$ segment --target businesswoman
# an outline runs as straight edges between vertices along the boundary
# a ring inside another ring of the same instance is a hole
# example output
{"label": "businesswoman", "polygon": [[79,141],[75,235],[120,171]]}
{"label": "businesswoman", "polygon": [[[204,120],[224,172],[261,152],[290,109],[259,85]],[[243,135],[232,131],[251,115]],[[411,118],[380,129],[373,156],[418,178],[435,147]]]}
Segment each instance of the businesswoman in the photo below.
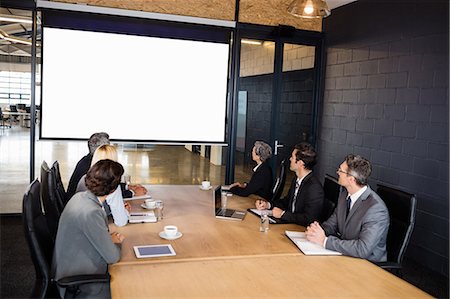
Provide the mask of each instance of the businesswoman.
{"label": "businesswoman", "polygon": [[237,195],[246,197],[252,194],[257,195],[267,200],[270,200],[272,196],[272,172],[271,168],[268,163],[268,159],[272,156],[272,151],[271,147],[267,143],[260,141],[256,141],[252,150],[252,159],[258,164],[254,168],[252,177],[248,183],[244,183],[236,182],[230,185],[230,192]]}

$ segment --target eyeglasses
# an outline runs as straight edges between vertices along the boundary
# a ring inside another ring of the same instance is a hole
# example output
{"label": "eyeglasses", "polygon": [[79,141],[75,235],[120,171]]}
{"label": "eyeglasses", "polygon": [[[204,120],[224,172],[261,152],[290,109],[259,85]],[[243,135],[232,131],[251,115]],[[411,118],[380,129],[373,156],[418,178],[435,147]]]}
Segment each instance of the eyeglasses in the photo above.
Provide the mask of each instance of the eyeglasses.
{"label": "eyeglasses", "polygon": [[348,175],[352,175],[349,173],[344,171],[339,168],[336,170],[336,172],[337,174],[342,173]]}

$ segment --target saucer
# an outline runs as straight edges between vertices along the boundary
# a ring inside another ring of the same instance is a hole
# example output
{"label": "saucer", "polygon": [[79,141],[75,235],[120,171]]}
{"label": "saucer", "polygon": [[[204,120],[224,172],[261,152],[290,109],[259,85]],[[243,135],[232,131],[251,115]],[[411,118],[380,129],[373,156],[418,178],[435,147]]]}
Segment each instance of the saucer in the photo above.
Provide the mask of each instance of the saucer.
{"label": "saucer", "polygon": [[203,188],[200,184],[199,188],[204,191],[210,190],[214,187],[213,186],[207,187],[209,188]]}
{"label": "saucer", "polygon": [[141,205],[142,208],[152,210],[156,208],[156,207],[151,208],[147,207],[144,203],[142,204]]}
{"label": "saucer", "polygon": [[182,235],[182,233],[178,231],[176,235],[172,237],[170,237],[166,236],[165,232],[163,231],[162,230],[159,234],[160,237],[167,240],[174,240],[180,238]]}

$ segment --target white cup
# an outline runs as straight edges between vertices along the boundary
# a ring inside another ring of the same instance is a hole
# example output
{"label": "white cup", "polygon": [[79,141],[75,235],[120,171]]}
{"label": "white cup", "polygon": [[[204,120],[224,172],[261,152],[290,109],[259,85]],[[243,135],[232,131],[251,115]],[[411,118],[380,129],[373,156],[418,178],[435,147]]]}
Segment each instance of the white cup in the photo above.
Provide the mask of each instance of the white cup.
{"label": "white cup", "polygon": [[152,199],[147,199],[144,201],[144,205],[149,209],[154,209],[156,206],[156,201]]}
{"label": "white cup", "polygon": [[211,185],[210,186],[210,181],[202,181],[202,188],[205,189],[209,189]]}
{"label": "white cup", "polygon": [[167,237],[172,237],[176,236],[177,232],[178,232],[178,228],[176,226],[172,225],[166,225],[168,226],[164,226],[164,232]]}

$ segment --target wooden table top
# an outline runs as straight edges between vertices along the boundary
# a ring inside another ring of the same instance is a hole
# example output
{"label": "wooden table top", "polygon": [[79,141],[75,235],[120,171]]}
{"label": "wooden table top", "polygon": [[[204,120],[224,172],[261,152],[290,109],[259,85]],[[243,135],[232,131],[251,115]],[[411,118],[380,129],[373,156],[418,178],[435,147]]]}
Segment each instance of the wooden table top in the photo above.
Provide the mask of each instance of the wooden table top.
{"label": "wooden table top", "polygon": [[[213,212],[213,190],[203,191],[197,186],[149,186],[148,190],[154,199],[161,199],[164,203],[164,219],[159,223],[131,224],[120,228],[110,225],[110,230],[122,232],[126,238],[122,245],[122,256],[120,262],[110,266],[112,298],[173,298],[177,297],[190,298],[230,298],[234,297],[249,298],[328,298],[332,297],[345,298],[430,298],[428,294],[365,260],[342,256],[305,256],[284,234],[285,230],[304,231],[303,227],[291,224],[271,225],[268,233],[259,232],[259,218],[248,212],[243,221],[220,220],[215,218]],[[177,256],[141,259],[135,257],[133,245],[172,244]],[[177,225],[183,236],[176,240],[169,241],[159,238],[158,233],[168,224]],[[254,199],[233,196],[228,198],[228,208],[245,209],[253,207]],[[140,206],[142,200],[131,201],[133,211],[144,211]]]}
{"label": "wooden table top", "polygon": [[243,257],[233,257],[204,261],[197,260],[172,263],[138,264],[123,266],[114,266],[111,270],[112,278],[111,282],[112,298],[238,298],[375,298],[430,298],[429,295],[399,278],[362,259],[339,256],[274,255],[270,257],[253,256]]}
{"label": "wooden table top", "polygon": [[[151,186],[147,188],[154,199],[160,199],[164,201],[163,220],[157,223],[129,224],[124,227],[117,227],[110,223],[110,232],[118,231],[124,235],[125,239],[122,245],[122,255],[119,264],[146,263],[196,258],[201,259],[214,258],[224,256],[237,256],[283,254],[301,254],[297,247],[285,236],[284,231],[289,230],[304,231],[303,227],[293,224],[271,224],[269,232],[263,233],[259,231],[259,218],[248,212],[243,221],[222,220],[214,217],[213,200],[214,189],[207,191],[203,191],[197,186],[187,185]],[[137,259],[133,250],[133,245],[172,244],[177,256],[155,258]],[[254,199],[231,196],[228,200],[228,207],[243,210],[254,207]],[[162,231],[165,225],[176,225],[183,236],[179,239],[170,241],[160,238],[158,234]],[[131,202],[133,212],[143,212],[147,210],[140,208],[142,200],[132,200]]]}

